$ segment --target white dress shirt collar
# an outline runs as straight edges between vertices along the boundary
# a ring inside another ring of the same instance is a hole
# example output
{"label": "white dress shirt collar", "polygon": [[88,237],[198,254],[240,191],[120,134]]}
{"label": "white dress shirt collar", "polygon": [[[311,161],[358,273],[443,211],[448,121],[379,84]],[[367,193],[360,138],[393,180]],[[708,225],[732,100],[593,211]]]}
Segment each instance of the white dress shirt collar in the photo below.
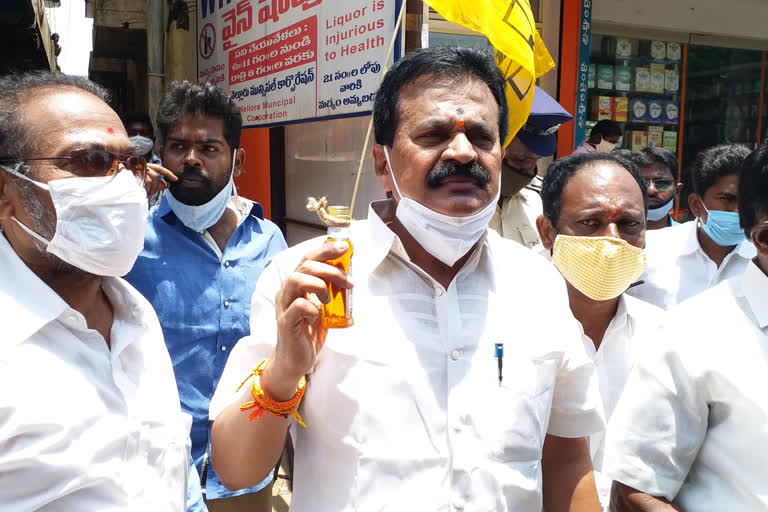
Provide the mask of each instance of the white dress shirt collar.
{"label": "white dress shirt collar", "polygon": [[768,324],[768,276],[759,268],[755,258],[747,267],[742,279],[742,292],[760,328],[765,329]]}
{"label": "white dress shirt collar", "polygon": [[0,280],[0,303],[4,304],[0,312],[0,322],[4,327],[3,339],[4,343],[18,344],[24,341],[37,331],[69,309],[68,305],[46,284],[36,275],[30,276],[31,271],[17,254],[0,230],[0,268],[5,269],[4,279]]}

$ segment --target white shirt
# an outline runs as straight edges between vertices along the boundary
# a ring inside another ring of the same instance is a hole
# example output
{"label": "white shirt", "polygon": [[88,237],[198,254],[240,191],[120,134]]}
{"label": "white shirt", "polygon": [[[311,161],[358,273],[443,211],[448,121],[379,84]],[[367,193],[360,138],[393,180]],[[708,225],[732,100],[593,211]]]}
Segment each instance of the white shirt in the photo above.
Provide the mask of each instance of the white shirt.
{"label": "white shirt", "polygon": [[697,235],[697,221],[691,221],[680,225],[658,230],[650,230],[646,232],[646,249],[647,263],[645,272],[640,278],[644,283],[628,290],[628,294],[666,309],[696,295],[722,281],[742,274],[751,258],[755,257],[756,251],[751,242],[745,240],[726,256],[719,268],[704,252],[699,243]]}
{"label": "white shirt", "polygon": [[709,511],[765,511],[768,507],[768,469],[764,456],[768,451],[768,295],[768,277],[752,262],[743,276],[724,282],[677,307],[666,315],[651,352],[639,362],[632,372],[608,428],[604,471],[614,479],[648,494],[665,497],[681,505],[686,512]]}
{"label": "white shirt", "polygon": [[[599,379],[599,384],[606,421],[609,420],[615,408],[636,358],[643,348],[637,345],[644,341],[644,337],[658,326],[663,310],[657,307],[622,293],[619,299],[617,310],[604,334],[601,344],[597,350],[592,340],[583,333],[583,340],[587,351],[595,363]],[[590,435],[589,441],[599,498],[604,510],[608,510],[612,480],[600,473],[603,460],[605,431]]]}
{"label": "white shirt", "polygon": [[[541,452],[546,432],[563,437],[584,437],[603,428],[594,366],[584,351],[560,276],[546,261],[490,231],[446,290],[410,261],[399,240],[372,209],[386,207],[385,220],[393,214],[392,202],[380,201],[369,209],[368,221],[356,222],[351,226],[354,327],[331,330],[318,358],[299,412],[309,427],[299,427],[295,442],[295,472],[291,508],[292,512],[390,511],[412,510],[541,511]],[[323,237],[295,246],[277,256],[262,274],[252,300],[251,336],[240,341],[231,354],[210,407],[211,419],[241,395],[233,392],[250,370],[273,351],[276,337],[274,293],[306,252],[324,242]],[[503,381],[500,386],[493,344],[504,343]]]}
{"label": "white shirt", "polygon": [[114,308],[110,350],[101,334],[88,328],[83,315],[71,308],[24,264],[0,231],[0,324],[2,328],[0,356],[0,511],[178,511],[185,511],[189,458],[191,417],[182,413],[172,368],[157,317],[147,301],[120,278],[104,278],[103,288]]}
{"label": "white shirt", "polygon": [[539,235],[536,226],[536,218],[544,212],[540,195],[535,191],[524,187],[517,194],[503,199],[501,207],[497,205],[494,215],[488,226],[505,238],[513,240],[529,248],[533,247],[540,243]]}

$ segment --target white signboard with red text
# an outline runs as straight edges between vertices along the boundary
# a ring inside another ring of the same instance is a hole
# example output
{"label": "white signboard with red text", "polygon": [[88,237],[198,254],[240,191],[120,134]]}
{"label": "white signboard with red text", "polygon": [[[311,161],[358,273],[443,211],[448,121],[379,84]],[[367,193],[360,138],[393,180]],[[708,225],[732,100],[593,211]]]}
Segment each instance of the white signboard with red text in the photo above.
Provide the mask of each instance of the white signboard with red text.
{"label": "white signboard with red text", "polygon": [[[228,92],[240,108],[245,126],[262,126],[364,113],[372,110],[374,94],[380,83],[388,46],[393,35],[396,13],[402,0],[198,0],[198,81],[211,81]],[[399,43],[393,54],[399,55]]]}

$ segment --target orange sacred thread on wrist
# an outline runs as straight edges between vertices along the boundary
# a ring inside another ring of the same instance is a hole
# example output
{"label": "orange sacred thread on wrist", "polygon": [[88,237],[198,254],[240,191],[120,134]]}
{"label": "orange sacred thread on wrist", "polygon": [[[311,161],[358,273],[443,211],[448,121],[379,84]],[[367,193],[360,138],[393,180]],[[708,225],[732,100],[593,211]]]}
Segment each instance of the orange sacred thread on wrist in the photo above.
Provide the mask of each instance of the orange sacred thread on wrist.
{"label": "orange sacred thread on wrist", "polygon": [[254,400],[240,406],[241,411],[256,409],[248,415],[249,422],[261,417],[265,411],[266,412],[276,417],[286,418],[291,414],[301,426],[306,427],[306,425],[303,421],[297,410],[298,405],[303,397],[306,387],[306,379],[303,375],[299,382],[295,395],[288,401],[280,402],[270,399],[256,382],[255,376],[261,377],[263,373],[263,369],[268,360],[266,359],[261,361],[235,391],[239,391],[246,382],[253,377],[251,394]]}

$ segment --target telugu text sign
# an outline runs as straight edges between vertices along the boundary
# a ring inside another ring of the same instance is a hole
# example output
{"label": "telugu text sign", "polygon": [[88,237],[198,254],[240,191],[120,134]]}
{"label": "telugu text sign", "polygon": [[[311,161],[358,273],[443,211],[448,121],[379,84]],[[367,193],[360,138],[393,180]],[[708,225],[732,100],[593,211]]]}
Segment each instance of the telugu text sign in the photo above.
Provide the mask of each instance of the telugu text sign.
{"label": "telugu text sign", "polygon": [[398,0],[198,0],[198,27],[202,27],[198,36],[198,80],[212,82],[228,92],[240,108],[245,125],[268,125],[372,111],[375,92],[379,85],[389,43],[392,37]]}

